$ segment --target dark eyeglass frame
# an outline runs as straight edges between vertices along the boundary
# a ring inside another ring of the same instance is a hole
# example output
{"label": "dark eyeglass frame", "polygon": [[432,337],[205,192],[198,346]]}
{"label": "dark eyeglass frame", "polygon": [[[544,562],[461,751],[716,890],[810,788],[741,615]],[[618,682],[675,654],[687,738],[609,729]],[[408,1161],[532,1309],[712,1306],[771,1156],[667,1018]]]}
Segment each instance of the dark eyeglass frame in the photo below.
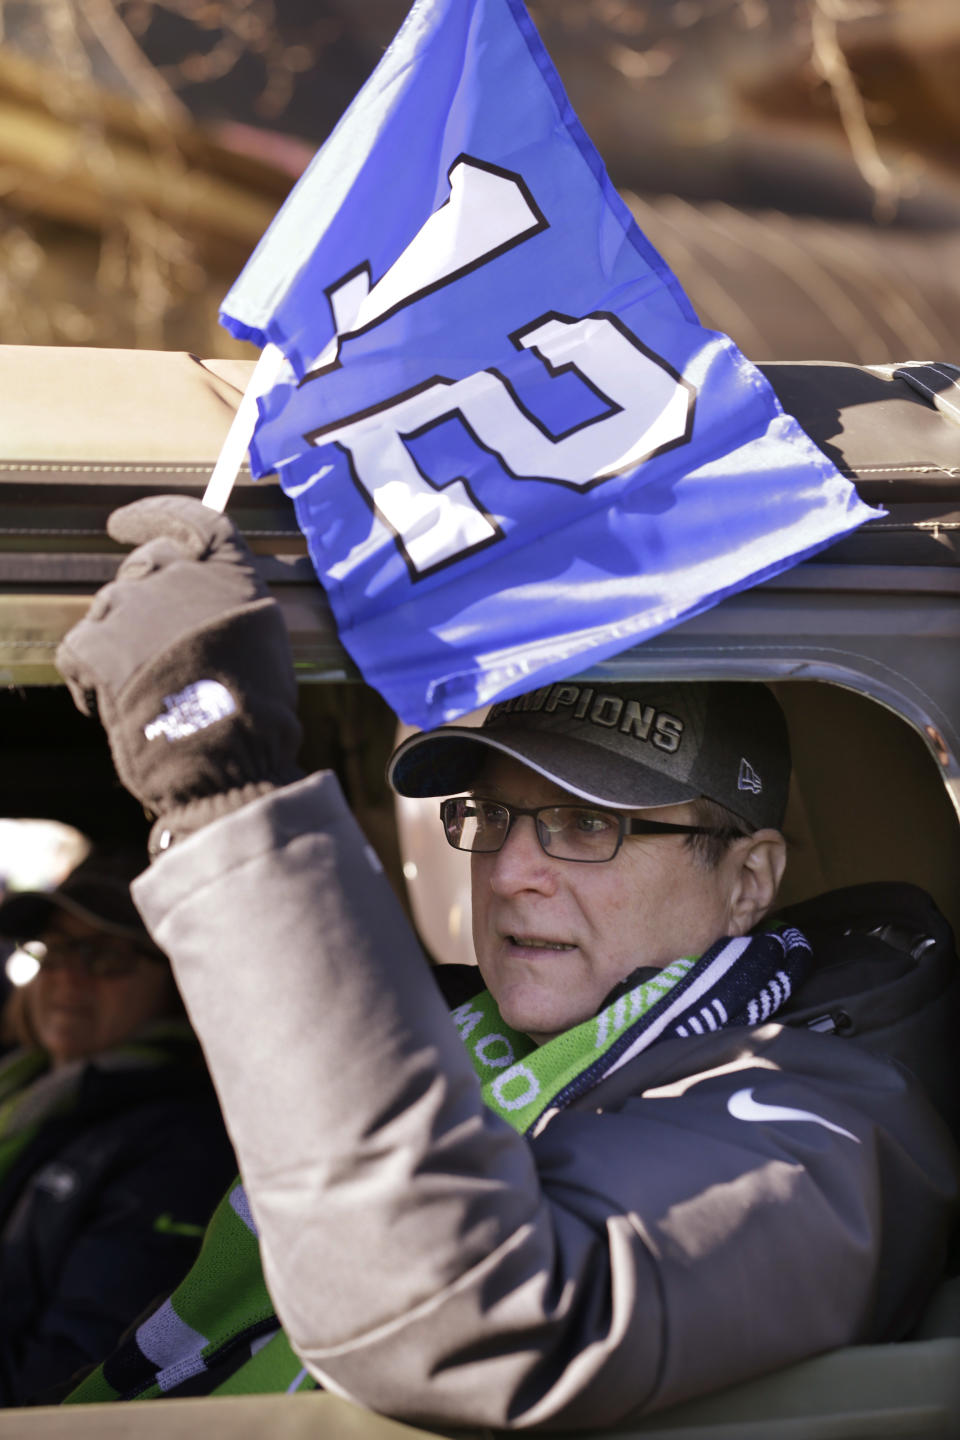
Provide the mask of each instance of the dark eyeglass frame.
{"label": "dark eyeglass frame", "polygon": [[[470,854],[496,854],[503,848],[517,818],[525,816],[532,816],[540,849],[552,859],[587,864],[609,863],[619,851],[625,836],[704,835],[729,840],[746,837],[749,832],[735,829],[685,825],[635,818],[601,807],[567,802],[535,807],[519,807],[481,796],[457,796],[443,800],[439,808],[445,837],[451,848]],[[544,830],[538,818],[542,813],[569,810],[599,815],[617,826],[616,842],[612,853],[596,859],[562,855],[548,849],[544,839]],[[482,849],[462,847],[452,838],[449,825],[456,815],[456,807],[466,803],[488,805],[505,812],[508,820],[497,845]]]}
{"label": "dark eyeglass frame", "polygon": [[68,957],[81,965],[90,977],[108,979],[123,978],[133,974],[140,966],[141,962],[162,963],[163,958],[159,952],[155,955],[144,948],[125,942],[122,956],[112,936],[91,939],[53,936],[46,941],[33,938],[17,942],[19,948],[35,960],[41,970],[51,972],[63,967]]}

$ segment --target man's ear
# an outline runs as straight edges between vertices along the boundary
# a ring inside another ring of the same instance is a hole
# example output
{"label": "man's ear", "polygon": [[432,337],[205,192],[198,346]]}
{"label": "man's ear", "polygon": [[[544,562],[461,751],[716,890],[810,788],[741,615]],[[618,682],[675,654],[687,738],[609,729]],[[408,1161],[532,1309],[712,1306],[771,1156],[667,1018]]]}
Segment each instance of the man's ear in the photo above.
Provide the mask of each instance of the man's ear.
{"label": "man's ear", "polygon": [[748,837],[733,842],[726,858],[732,869],[730,900],[730,927],[728,933],[732,935],[747,935],[772,907],[775,901],[787,859],[786,843],[782,834],[773,828],[757,830]]}

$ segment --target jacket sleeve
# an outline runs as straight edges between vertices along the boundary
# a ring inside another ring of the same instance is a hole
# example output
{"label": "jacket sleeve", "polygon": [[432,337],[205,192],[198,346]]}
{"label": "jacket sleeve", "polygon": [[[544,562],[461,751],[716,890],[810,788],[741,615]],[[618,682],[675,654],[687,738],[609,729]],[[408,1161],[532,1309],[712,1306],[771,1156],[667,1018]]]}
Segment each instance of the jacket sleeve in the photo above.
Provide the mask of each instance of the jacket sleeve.
{"label": "jacket sleeve", "polygon": [[[51,1403],[74,1374],[102,1360],[129,1326],[152,1301],[170,1291],[194,1261],[206,1223],[236,1169],[213,1101],[199,1106],[179,1102],[159,1114],[157,1106],[145,1107],[140,1133],[118,1145],[107,1132],[92,1131],[76,1142],[85,1151],[72,1173],[79,1178],[79,1193],[62,1202],[44,1192],[26,1191],[7,1231],[3,1282],[27,1293],[3,1297],[7,1336],[0,1350],[0,1406]],[[9,1323],[18,1314],[23,1323]]]}
{"label": "jacket sleeve", "polygon": [[[605,1424],[639,1407],[655,1408],[868,1334],[880,1245],[882,1169],[913,1175],[911,1226],[943,1231],[954,1174],[928,1124],[910,1157],[883,1139],[854,1104],[865,1075],[854,1075],[839,1099],[794,1085],[789,1103],[811,1107],[851,1139],[821,1125],[771,1127],[733,1122],[725,1101],[753,1063],[745,1040],[721,1036],[718,1063],[695,1080],[561,1115],[531,1144],[490,1112],[403,914],[329,775],[310,778],[218,821],[161,858],[134,886],[135,898],[157,942],[168,952],[219,1091],[258,1226],[266,1278],[290,1340],[321,1384],[379,1411],[422,1423],[505,1426]],[[907,1103],[900,1075],[871,1058],[874,1108],[898,1114]],[[777,1060],[759,1057],[757,1087],[779,1085]],[[934,1180],[920,1178],[932,1155]]]}

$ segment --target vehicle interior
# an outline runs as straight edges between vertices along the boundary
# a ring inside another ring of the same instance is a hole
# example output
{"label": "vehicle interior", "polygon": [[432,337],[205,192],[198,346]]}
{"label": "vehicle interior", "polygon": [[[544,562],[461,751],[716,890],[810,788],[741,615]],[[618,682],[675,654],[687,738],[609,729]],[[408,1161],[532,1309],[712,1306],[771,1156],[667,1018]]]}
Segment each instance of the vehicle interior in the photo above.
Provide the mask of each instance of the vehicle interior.
{"label": "vehicle interior", "polygon": [[[785,826],[791,854],[780,899],[786,905],[864,881],[909,882],[924,888],[960,935],[960,419],[960,371],[944,364],[868,367],[785,363],[763,367],[785,405],[884,515],[850,538],[776,578],[586,672],[590,678],[740,679],[770,683],[788,714],[795,776]],[[76,711],[53,666],[55,646],[117,566],[121,551],[104,536],[105,515],[129,499],[173,489],[200,496],[252,367],[241,361],[206,362],[186,354],[0,346],[0,703],[5,749],[0,792],[0,818],[56,818],[98,842],[143,836],[147,821],[116,781],[101,729]],[[394,802],[384,780],[384,764],[398,736],[398,719],[360,677],[342,647],[288,502],[275,483],[241,474],[227,510],[246,535],[286,616],[298,671],[306,769],[332,767],[437,965],[469,958],[469,928],[460,858],[445,847],[432,802]],[[618,1432],[649,1437],[943,1436],[960,1433],[960,1279],[946,1275],[918,1330],[900,1343],[839,1351],[655,1416],[621,1422]],[[40,1436],[343,1436],[402,1440],[413,1428],[367,1414],[330,1394],[185,1400],[140,1406],[132,1426],[128,1406],[0,1412],[0,1435]]]}

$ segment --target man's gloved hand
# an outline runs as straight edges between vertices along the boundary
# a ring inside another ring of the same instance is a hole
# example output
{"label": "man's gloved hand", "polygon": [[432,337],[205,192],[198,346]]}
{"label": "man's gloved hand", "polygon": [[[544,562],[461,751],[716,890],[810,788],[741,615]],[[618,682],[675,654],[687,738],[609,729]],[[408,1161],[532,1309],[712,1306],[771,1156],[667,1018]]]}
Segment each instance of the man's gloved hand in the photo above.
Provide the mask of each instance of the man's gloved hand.
{"label": "man's gloved hand", "polygon": [[80,711],[100,718],[108,736],[116,770],[122,783],[159,820],[154,829],[153,849],[267,790],[300,777],[296,756],[302,734],[296,713],[297,694],[287,631],[280,610],[256,572],[252,555],[233,523],[190,497],[168,495],[142,499],[112,513],[107,532],[116,542],[139,546],[122,562],[115,579],[97,594],[86,617],[67,634],[55,659]]}

